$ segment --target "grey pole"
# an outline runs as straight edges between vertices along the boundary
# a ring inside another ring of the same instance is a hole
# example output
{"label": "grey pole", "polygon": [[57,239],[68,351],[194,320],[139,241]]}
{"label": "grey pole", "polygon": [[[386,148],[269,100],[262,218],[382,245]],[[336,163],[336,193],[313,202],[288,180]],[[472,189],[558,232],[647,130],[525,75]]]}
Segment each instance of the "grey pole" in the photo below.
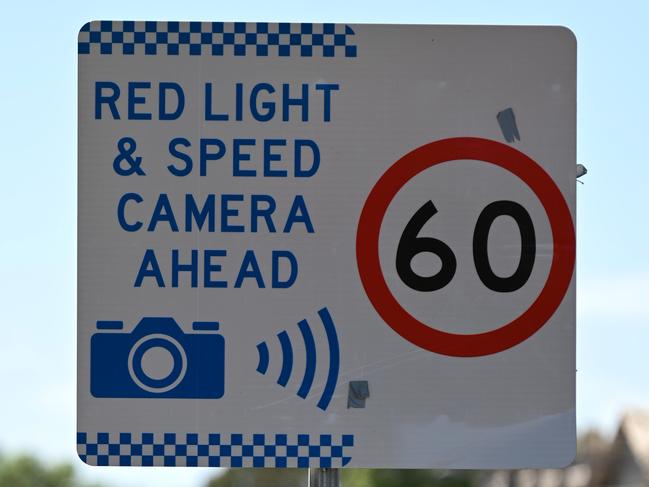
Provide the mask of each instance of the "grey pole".
{"label": "grey pole", "polygon": [[309,478],[308,485],[310,487],[340,487],[340,469],[336,468],[308,468],[308,474]]}

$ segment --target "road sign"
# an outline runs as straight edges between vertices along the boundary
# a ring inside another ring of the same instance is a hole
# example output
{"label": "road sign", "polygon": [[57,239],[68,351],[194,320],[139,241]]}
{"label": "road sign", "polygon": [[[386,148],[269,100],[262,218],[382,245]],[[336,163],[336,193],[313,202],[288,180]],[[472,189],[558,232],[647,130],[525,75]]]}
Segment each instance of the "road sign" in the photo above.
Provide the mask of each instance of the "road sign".
{"label": "road sign", "polygon": [[561,27],[517,27],[100,21],[87,23],[79,33],[78,453],[88,464],[253,467],[506,468],[563,466],[573,460],[575,445],[575,104],[576,44],[571,32]]}

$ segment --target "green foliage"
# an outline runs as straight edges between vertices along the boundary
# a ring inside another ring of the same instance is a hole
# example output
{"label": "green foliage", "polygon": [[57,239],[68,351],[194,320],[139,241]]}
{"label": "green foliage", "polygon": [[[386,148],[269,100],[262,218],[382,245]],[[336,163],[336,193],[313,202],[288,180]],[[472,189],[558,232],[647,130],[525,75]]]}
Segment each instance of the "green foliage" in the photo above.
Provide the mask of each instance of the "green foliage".
{"label": "green foliage", "polygon": [[0,487],[81,487],[81,484],[76,480],[72,466],[65,464],[53,466],[47,466],[31,456],[26,456],[10,457],[11,458],[0,457]]}
{"label": "green foliage", "polygon": [[471,472],[463,471],[458,471],[454,472],[435,470],[428,470],[364,469],[350,469],[348,470],[343,470],[342,483],[343,487],[470,487],[475,483]]}
{"label": "green foliage", "polygon": [[307,473],[307,469],[231,469],[224,474],[211,480],[206,487],[306,487],[308,482]]}
{"label": "green foliage", "polygon": [[[475,484],[473,473],[464,471],[455,472],[427,470],[344,469],[341,481],[343,487],[470,487]],[[248,469],[236,470],[228,470],[224,475],[210,481],[206,487],[307,487],[307,471],[303,469]]]}

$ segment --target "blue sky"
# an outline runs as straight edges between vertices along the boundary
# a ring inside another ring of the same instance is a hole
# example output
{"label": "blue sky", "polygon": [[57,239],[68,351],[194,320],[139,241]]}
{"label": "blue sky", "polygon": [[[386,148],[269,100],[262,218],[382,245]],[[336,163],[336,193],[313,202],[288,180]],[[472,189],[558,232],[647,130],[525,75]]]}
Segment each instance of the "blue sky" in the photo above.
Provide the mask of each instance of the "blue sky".
{"label": "blue sky", "polygon": [[649,6],[647,0],[610,2],[596,1],[446,1],[352,2],[348,1],[220,2],[120,1],[102,2],[5,2],[0,9],[5,24],[0,32],[0,100],[1,174],[0,209],[4,230],[0,242],[2,264],[0,366],[3,391],[0,406],[0,452],[32,451],[48,458],[75,462],[85,477],[119,485],[198,485],[209,473],[202,471],[168,471],[98,470],[81,465],[73,450],[75,424],[76,240],[76,34],[81,25],[92,19],[289,21],[472,24],[535,24],[568,25],[578,38],[578,160],[590,169],[578,189],[578,288],[577,411],[579,428],[598,426],[611,432],[621,412],[629,407],[649,407],[647,344],[649,340],[649,275],[647,197],[649,174],[647,153],[649,100],[647,93],[649,40],[646,34]]}

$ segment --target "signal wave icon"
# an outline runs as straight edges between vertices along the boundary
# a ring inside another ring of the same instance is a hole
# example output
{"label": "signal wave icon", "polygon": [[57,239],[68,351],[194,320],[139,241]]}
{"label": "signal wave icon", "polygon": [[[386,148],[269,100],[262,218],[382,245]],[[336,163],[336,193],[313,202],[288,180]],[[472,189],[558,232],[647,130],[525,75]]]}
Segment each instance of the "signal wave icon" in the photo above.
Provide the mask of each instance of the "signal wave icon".
{"label": "signal wave icon", "polygon": [[[324,389],[316,406],[323,411],[327,409],[331,401],[337,384],[340,364],[340,351],[336,328],[330,313],[326,307],[319,310],[318,314],[323,325],[329,348],[329,368]],[[316,345],[313,333],[307,319],[302,319],[297,325],[301,333],[306,353],[306,361],[304,374],[297,393],[302,399],[306,399],[312,387],[315,376],[317,359]],[[277,381],[280,386],[286,387],[293,371],[293,347],[287,330],[277,334],[282,354],[282,365]],[[258,365],[256,370],[263,375],[267,374],[269,363],[269,349],[266,342],[262,342],[257,345],[259,357]]]}

